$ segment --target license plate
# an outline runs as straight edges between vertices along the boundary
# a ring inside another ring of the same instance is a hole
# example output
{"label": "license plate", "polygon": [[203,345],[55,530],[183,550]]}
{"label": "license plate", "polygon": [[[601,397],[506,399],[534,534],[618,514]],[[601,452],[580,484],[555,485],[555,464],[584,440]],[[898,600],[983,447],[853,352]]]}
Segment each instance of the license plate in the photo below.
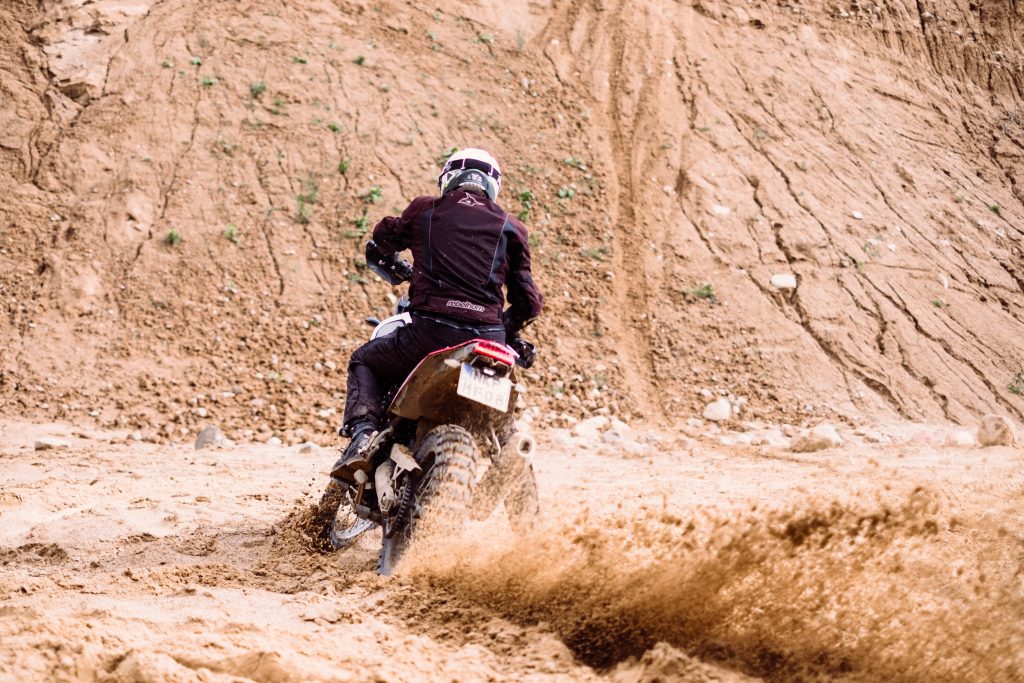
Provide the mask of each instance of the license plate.
{"label": "license plate", "polygon": [[503,412],[507,412],[512,385],[510,379],[486,376],[483,372],[467,363],[462,363],[457,391],[459,395],[482,404]]}

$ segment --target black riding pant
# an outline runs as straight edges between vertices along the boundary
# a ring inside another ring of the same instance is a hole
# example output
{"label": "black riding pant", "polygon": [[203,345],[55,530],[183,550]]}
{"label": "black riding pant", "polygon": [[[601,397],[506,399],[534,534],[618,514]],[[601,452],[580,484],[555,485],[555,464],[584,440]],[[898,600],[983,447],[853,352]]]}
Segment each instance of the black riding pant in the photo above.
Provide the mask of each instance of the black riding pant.
{"label": "black riding pant", "polygon": [[369,341],[354,352],[349,360],[346,403],[343,424],[347,433],[356,420],[367,416],[380,426],[385,408],[381,405],[384,395],[389,389],[402,383],[423,358],[436,350],[457,345],[476,338],[504,343],[506,334],[502,326],[478,326],[435,318],[428,318],[413,314],[412,324],[402,327],[392,334]]}

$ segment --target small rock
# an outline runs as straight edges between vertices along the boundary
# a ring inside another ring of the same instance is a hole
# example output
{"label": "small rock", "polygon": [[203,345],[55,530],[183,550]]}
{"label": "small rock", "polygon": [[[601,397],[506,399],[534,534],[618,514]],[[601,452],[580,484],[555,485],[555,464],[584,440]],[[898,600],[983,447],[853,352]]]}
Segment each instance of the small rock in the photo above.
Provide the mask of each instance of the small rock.
{"label": "small rock", "polygon": [[67,449],[72,445],[69,441],[55,437],[42,437],[34,442],[34,450],[38,451],[55,450]]}
{"label": "small rock", "polygon": [[977,435],[977,442],[981,447],[998,446],[1013,446],[1016,439],[1013,427],[1009,420],[1002,416],[990,414],[984,417],[978,428]]}
{"label": "small rock", "polygon": [[214,425],[207,425],[198,435],[194,446],[195,450],[201,450],[205,448],[219,446],[223,437],[218,427]]}
{"label": "small rock", "polygon": [[700,428],[704,426],[705,422],[698,418],[691,417],[686,420],[687,426],[694,428]]}
{"label": "small rock", "polygon": [[945,436],[944,445],[948,447],[957,447],[968,448],[976,446],[976,441],[973,434],[966,430],[954,430]]}
{"label": "small rock", "polygon": [[856,433],[862,436],[867,443],[878,444],[886,444],[891,443],[892,439],[886,435],[874,430],[868,429],[859,429]]}
{"label": "small rock", "polygon": [[852,216],[855,220],[859,220],[863,219],[864,215],[861,211],[852,211]]}
{"label": "small rock", "polygon": [[319,447],[315,443],[311,442],[305,442],[300,445],[299,450],[299,454],[313,454],[317,452]]}
{"label": "small rock", "polygon": [[835,427],[828,423],[821,423],[810,430],[803,432],[793,440],[789,450],[795,452],[804,453],[815,452],[826,449],[841,446],[843,441]]}
{"label": "small rock", "polygon": [[574,445],[571,433],[567,429],[555,428],[548,431],[548,436],[555,445],[565,448],[572,448]]}
{"label": "small rock", "polygon": [[600,432],[606,428],[610,423],[609,419],[604,416],[597,416],[578,422],[573,429],[573,433],[578,436],[592,439],[596,439],[600,436]]}
{"label": "small rock", "polygon": [[137,430],[132,432],[130,436],[131,440],[136,441],[134,442],[139,442],[143,441],[143,435],[141,431]]}
{"label": "small rock", "polygon": [[729,399],[721,398],[706,405],[702,415],[705,419],[713,421],[723,421],[731,419],[733,415],[733,407]]}
{"label": "small rock", "polygon": [[266,440],[267,445],[275,446],[279,446],[282,444],[282,440],[278,436],[273,436]]}
{"label": "small rock", "polygon": [[791,273],[780,273],[772,276],[770,282],[771,286],[780,289],[787,289],[791,290],[797,288],[797,280],[795,275]]}

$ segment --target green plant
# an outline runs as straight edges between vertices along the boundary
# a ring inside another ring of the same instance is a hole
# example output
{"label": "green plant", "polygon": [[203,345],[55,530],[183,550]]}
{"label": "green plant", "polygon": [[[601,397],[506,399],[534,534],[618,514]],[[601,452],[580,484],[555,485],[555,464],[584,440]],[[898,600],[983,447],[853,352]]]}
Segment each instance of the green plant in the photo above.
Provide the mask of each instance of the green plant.
{"label": "green plant", "polygon": [[364,65],[366,60],[364,55],[359,55],[353,60],[355,64],[360,66]]}
{"label": "green plant", "polygon": [[249,87],[251,96],[254,98],[260,97],[267,89],[267,84],[263,81],[251,83]]}
{"label": "green plant", "polygon": [[989,205],[989,210],[993,213],[997,215],[1001,215],[1001,208],[999,204],[994,203]]}
{"label": "green plant", "polygon": [[584,257],[589,259],[601,261],[605,260],[610,254],[610,248],[607,246],[603,246],[599,247],[582,248],[579,253]]}
{"label": "green plant", "polygon": [[339,161],[337,168],[338,172],[343,175],[347,173],[347,172],[351,166],[351,159],[346,158]]}
{"label": "green plant", "polygon": [[443,167],[449,157],[453,154],[458,151],[459,148],[453,146],[444,151],[443,150],[437,158],[437,163],[439,167]]}
{"label": "green plant", "polygon": [[563,163],[571,167],[581,170],[586,171],[586,164],[578,158],[574,157],[568,157],[563,160]]}
{"label": "green plant", "polygon": [[339,133],[343,130],[340,124],[336,122],[332,122],[327,125],[328,129],[334,133]]}
{"label": "green plant", "polygon": [[348,280],[357,284],[366,284],[367,282],[366,278],[356,273],[350,273],[348,276]]}
{"label": "green plant", "polygon": [[493,41],[493,36],[489,33],[483,33],[478,35],[477,43],[491,44]]}
{"label": "green plant", "polygon": [[170,246],[174,246],[181,242],[182,238],[181,234],[177,230],[173,229],[170,229],[165,238],[165,242]]}
{"label": "green plant", "polygon": [[382,200],[382,188],[379,186],[371,186],[361,197],[364,203],[369,204],[375,204]]}
{"label": "green plant", "polygon": [[170,69],[174,66],[173,62],[169,61],[170,60],[166,60],[162,62],[161,66],[166,69]]}
{"label": "green plant", "polygon": [[296,198],[296,211],[295,222],[302,225],[310,224],[312,211],[305,195],[298,195]]}
{"label": "green plant", "polygon": [[191,60],[191,64],[197,67],[202,65],[202,59],[198,56],[193,56]]}
{"label": "green plant", "polygon": [[1008,386],[1008,390],[1016,395],[1024,395],[1024,369],[1023,369],[1015,375],[1011,380]]}
{"label": "green plant", "polygon": [[684,293],[692,297],[699,299],[714,300],[716,297],[712,283],[705,283],[693,288],[684,290]]}
{"label": "green plant", "polygon": [[576,193],[574,188],[570,186],[561,186],[557,192],[557,196],[562,199],[569,199],[574,197]]}
{"label": "green plant", "polygon": [[535,196],[530,190],[522,190],[516,195],[522,206],[522,208],[517,215],[520,220],[527,220],[532,207]]}
{"label": "green plant", "polygon": [[217,84],[217,79],[213,77],[209,76],[205,76],[201,81],[201,85],[204,87],[211,87]]}
{"label": "green plant", "polygon": [[935,299],[931,302],[934,307],[939,308],[943,308],[948,307],[948,303],[941,299]]}
{"label": "green plant", "polygon": [[232,223],[227,226],[222,233],[223,237],[230,242],[234,244],[238,244],[239,235],[239,231],[237,226]]}
{"label": "green plant", "polygon": [[304,57],[296,56],[292,56],[291,60],[293,62],[291,63],[303,64],[307,64],[308,60]]}

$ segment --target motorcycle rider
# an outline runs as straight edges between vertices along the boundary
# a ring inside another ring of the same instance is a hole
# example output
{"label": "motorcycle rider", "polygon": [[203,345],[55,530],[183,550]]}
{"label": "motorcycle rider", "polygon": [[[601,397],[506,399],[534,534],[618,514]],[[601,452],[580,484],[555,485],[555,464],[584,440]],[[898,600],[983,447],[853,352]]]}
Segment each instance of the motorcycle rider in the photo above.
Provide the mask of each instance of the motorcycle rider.
{"label": "motorcycle rider", "polygon": [[[356,470],[369,471],[366,448],[381,424],[382,397],[387,388],[402,382],[423,358],[434,351],[477,338],[512,343],[521,329],[538,318],[543,306],[543,296],[532,279],[527,227],[495,203],[502,183],[499,162],[485,150],[472,148],[454,152],[446,161],[438,178],[439,196],[422,196],[413,200],[400,217],[386,216],[375,226],[372,237],[380,258],[393,261],[399,252],[410,248],[414,260],[409,291],[411,323],[393,333],[367,342],[352,354],[348,367],[347,396],[341,433],[352,439],[332,469],[331,478],[352,481]],[[501,288],[506,288],[509,308],[503,312],[506,297]]]}

